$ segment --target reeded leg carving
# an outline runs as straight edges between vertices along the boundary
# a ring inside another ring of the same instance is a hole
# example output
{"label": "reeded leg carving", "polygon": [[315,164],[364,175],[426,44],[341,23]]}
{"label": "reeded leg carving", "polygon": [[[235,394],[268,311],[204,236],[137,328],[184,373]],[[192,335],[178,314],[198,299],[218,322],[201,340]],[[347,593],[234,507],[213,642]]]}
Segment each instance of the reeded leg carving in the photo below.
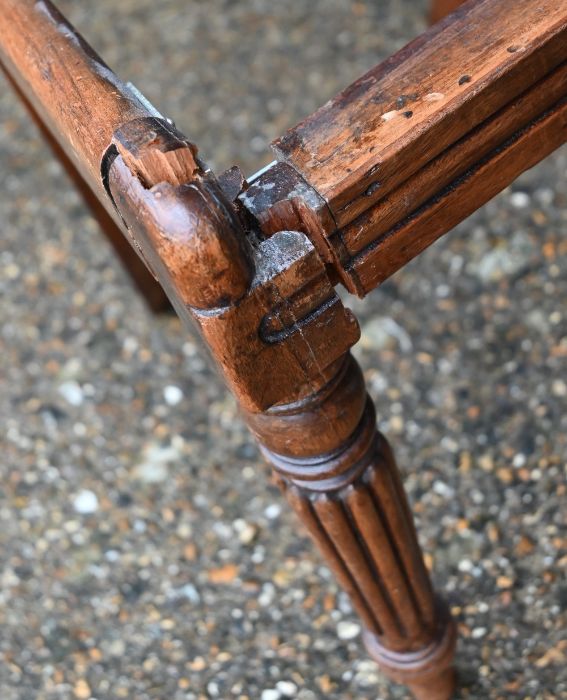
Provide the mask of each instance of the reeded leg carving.
{"label": "reeded leg carving", "polygon": [[276,407],[263,414],[249,414],[248,419],[276,473],[278,481],[288,500],[323,553],[340,583],[350,596],[365,628],[364,639],[369,652],[389,677],[409,686],[417,700],[446,700],[452,696],[454,681],[452,662],[455,644],[455,629],[445,606],[434,594],[421,554],[409,507],[391,450],[385,438],[376,430],[374,407],[365,390],[362,375],[356,362],[348,354],[332,377],[323,387],[294,404]]}

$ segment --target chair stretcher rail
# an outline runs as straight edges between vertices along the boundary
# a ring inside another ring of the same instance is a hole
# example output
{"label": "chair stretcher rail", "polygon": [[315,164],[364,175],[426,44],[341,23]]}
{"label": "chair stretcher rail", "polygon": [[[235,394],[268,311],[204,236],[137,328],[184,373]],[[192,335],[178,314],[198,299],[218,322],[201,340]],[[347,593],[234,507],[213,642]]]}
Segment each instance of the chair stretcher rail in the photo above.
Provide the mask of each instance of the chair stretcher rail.
{"label": "chair stretcher rail", "polygon": [[48,129],[99,198],[114,215],[114,210],[104,190],[100,172],[102,160],[116,130],[133,119],[154,116],[127,85],[121,82],[102,60],[48,0],[0,0],[0,63]]}
{"label": "chair stretcher rail", "polygon": [[[279,160],[292,167],[325,203],[329,213],[318,242],[330,247],[328,254],[349,290],[363,295],[515,179],[522,172],[565,142],[567,135],[564,98],[567,94],[567,3],[554,0],[472,0],[382,64],[378,65],[273,144]],[[423,226],[413,226],[412,242],[394,232],[406,230],[404,222],[429,200],[437,198],[453,183],[459,194],[447,199],[427,225],[434,224],[435,237]],[[468,178],[465,187],[456,186],[465,173],[482,169],[482,176]],[[388,232],[389,241],[391,255],[385,257],[380,240]],[[523,130],[530,130],[531,136],[519,138]],[[544,118],[551,109],[555,117]]]}

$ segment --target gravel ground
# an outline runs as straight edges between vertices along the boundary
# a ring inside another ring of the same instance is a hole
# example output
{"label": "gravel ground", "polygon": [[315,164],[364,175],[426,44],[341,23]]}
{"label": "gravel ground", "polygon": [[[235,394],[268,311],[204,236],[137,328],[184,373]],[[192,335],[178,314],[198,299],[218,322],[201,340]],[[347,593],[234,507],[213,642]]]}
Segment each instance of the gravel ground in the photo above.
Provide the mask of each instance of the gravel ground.
{"label": "gravel ground", "polygon": [[[204,698],[278,700],[407,698],[404,689],[389,685],[366,657],[352,609],[279,496],[229,397],[207,364],[197,340],[172,317],[151,317],[79,200],[3,81],[0,85],[0,205],[1,375],[0,424],[3,428],[0,513],[0,687],[2,700],[113,698],[191,700]],[[355,352],[363,364],[382,428],[394,443],[437,585],[445,591],[460,626],[459,660],[462,698],[567,698],[566,582],[565,473],[567,446],[567,154],[564,150],[547,159],[365,300],[350,302],[362,321],[363,337]],[[219,170],[237,162],[248,173],[270,160],[266,143],[424,28],[423,2],[322,0],[97,1],[61,0],[60,6],[123,78],[131,80],[201,146],[201,154]]]}

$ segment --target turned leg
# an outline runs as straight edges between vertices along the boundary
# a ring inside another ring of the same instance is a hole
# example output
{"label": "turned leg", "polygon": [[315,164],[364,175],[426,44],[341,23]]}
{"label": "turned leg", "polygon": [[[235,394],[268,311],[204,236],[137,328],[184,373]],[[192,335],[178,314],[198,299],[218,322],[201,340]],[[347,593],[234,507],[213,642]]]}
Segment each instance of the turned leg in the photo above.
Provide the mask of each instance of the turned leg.
{"label": "turned leg", "polygon": [[277,406],[262,414],[248,414],[248,422],[273,466],[279,483],[289,502],[305,525],[341,584],[348,593],[365,629],[364,638],[368,651],[390,678],[407,685],[418,700],[446,700],[451,697],[454,687],[453,657],[455,644],[455,628],[445,605],[434,593],[421,554],[410,510],[393,456],[386,439],[376,430],[374,405],[366,393],[360,367],[348,354],[340,363],[332,378],[317,390],[292,404]]}

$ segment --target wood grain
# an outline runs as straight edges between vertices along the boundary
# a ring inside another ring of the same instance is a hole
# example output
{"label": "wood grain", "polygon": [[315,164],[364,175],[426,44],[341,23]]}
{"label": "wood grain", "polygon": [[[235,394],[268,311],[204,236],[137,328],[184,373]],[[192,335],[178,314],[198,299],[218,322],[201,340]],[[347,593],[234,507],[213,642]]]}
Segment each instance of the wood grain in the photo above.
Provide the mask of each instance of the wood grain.
{"label": "wood grain", "polygon": [[125,123],[136,118],[157,116],[141,103],[136,93],[118,78],[49,0],[0,0],[0,61],[74,164],[112,216],[116,216],[112,204],[106,194],[101,177],[101,162],[116,130]]}
{"label": "wood grain", "polygon": [[[341,230],[341,237],[350,256],[355,256],[379,237],[387,232],[428,201],[484,161],[490,161],[514,135],[526,130],[544,114],[562,101],[567,89],[567,61],[548,75],[440,154],[389,195],[378,202]],[[495,172],[493,179],[504,186],[519,173],[509,166],[503,171]],[[550,133],[551,140],[560,145],[566,134],[561,128]],[[534,156],[526,151],[526,168],[532,164]],[[469,191],[474,198],[475,191]],[[548,154],[542,152],[541,158]]]}
{"label": "wood grain", "polygon": [[399,224],[379,238],[350,262],[362,288],[367,291],[371,290],[493,197],[525,170],[533,166],[565,142],[567,135],[567,99],[562,99],[559,103],[522,129],[517,132],[499,148],[441,191]]}
{"label": "wood grain", "polygon": [[552,70],[567,57],[567,5],[555,0],[478,0],[466,4],[385,62],[373,69],[273,144],[279,158],[293,165],[328,203],[338,227],[342,227],[414,174],[423,166]]}
{"label": "wood grain", "polygon": [[[567,3],[533,0],[480,0],[468,3],[352,85],[273,144],[282,162],[272,168],[292,167],[303,182],[302,191],[294,190],[294,206],[274,196],[269,206],[253,213],[266,235],[279,219],[279,226],[294,220],[294,211],[309,209],[318,216],[315,222],[303,213],[301,223],[336,277],[352,293],[363,296],[546,155],[566,141],[563,100],[567,93]],[[264,185],[269,184],[270,173],[263,174]]]}

